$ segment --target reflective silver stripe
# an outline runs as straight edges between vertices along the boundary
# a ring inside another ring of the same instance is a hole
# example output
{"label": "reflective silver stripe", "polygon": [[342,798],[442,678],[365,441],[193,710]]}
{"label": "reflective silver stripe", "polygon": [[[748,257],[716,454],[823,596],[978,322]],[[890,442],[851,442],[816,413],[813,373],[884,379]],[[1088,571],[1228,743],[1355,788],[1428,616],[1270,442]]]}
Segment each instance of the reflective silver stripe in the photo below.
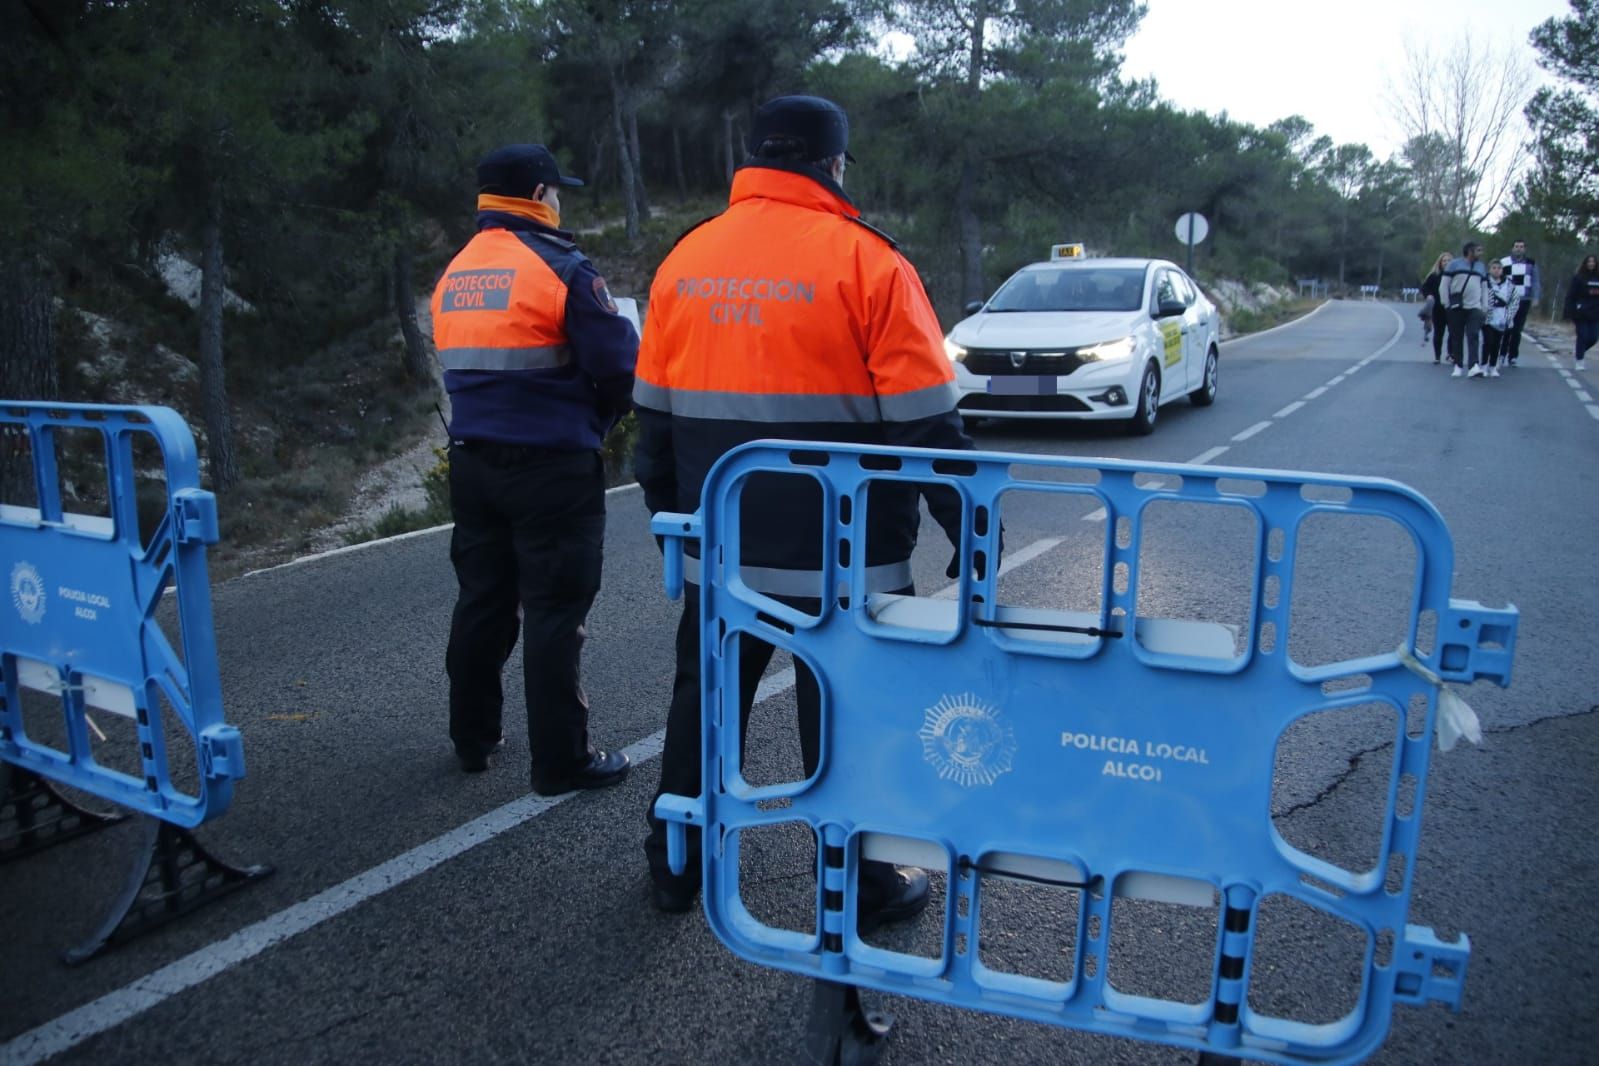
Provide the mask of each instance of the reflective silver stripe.
{"label": "reflective silver stripe", "polygon": [[953,380],[933,386],[900,394],[879,394],[878,400],[884,420],[899,422],[912,421],[955,410],[959,396],[959,391]]}
{"label": "reflective silver stripe", "polygon": [[635,380],[634,400],[641,405],[685,417],[734,421],[767,422],[876,423],[882,421],[876,395],[775,393],[767,394],[674,389]]}
{"label": "reflective silver stripe", "polygon": [[[755,591],[769,595],[820,599],[820,571],[744,566],[739,569],[744,583]],[[867,593],[906,589],[912,582],[909,560],[867,567],[866,572]],[[684,555],[684,580],[697,585],[702,583],[701,559]],[[845,595],[849,591],[847,577],[839,582],[838,594]]]}
{"label": "reflective silver stripe", "polygon": [[519,348],[477,347],[455,347],[439,350],[438,356],[444,369],[448,371],[479,370],[497,371],[546,369],[564,366],[571,362],[570,349],[565,345]]}
{"label": "reflective silver stripe", "polygon": [[672,390],[646,381],[636,377],[633,398],[637,405],[668,413],[672,411]]}

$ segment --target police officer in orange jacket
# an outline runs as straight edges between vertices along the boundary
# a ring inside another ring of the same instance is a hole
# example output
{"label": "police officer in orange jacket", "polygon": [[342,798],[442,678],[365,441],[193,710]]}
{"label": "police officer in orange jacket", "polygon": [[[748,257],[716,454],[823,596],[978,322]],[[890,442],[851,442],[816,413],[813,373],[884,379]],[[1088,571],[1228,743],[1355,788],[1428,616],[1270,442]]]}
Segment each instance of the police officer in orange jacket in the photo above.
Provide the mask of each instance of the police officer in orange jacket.
{"label": "police officer in orange jacket", "polygon": [[446,655],[450,685],[450,736],[464,771],[487,770],[490,753],[503,744],[501,672],[517,641],[520,606],[533,790],[543,796],[619,783],[629,768],[627,756],[594,749],[588,735],[588,702],[579,675],[586,616],[600,587],[605,513],[604,474],[600,445],[607,432],[629,408],[639,337],[617,308],[602,278],[560,225],[559,187],[584,184],[560,173],[552,154],[541,144],[514,144],[489,153],[478,166],[478,232],[448,265],[431,299],[434,337],[451,403],[450,488],[454,527],[450,551],[460,587]]}
{"label": "police officer in orange jacket", "polygon": [[[776,438],[970,449],[956,410],[952,368],[944,352],[942,331],[916,271],[885,235],[865,224],[841,186],[848,156],[848,117],[835,103],[815,97],[789,95],[759,108],[751,131],[752,155],[735,174],[728,211],[687,232],[661,266],[652,284],[634,394],[640,425],[635,468],[649,511],[697,511],[705,476],[721,454],[746,441]],[[743,581],[813,615],[821,606],[820,493],[815,484],[800,489],[797,478],[773,474],[754,477],[743,493]],[[871,487],[866,567],[873,591],[911,591],[909,561],[920,522],[919,497],[923,495],[954,546],[960,543],[961,503],[952,489],[883,481]],[[693,585],[684,598],[659,792],[695,796],[701,791],[699,602]],[[917,915],[928,903],[928,879],[925,871],[869,861],[861,864],[858,899],[863,927]],[[653,818],[645,846],[657,909],[678,913],[692,908],[701,878],[698,830],[689,830],[690,860],[686,874],[673,876],[666,863],[664,825]],[[801,752],[807,776],[819,765],[819,690],[815,675],[795,661]],[[739,639],[742,710],[746,724],[759,678],[775,649],[746,636]],[[687,559],[687,578],[696,581],[699,559]]]}

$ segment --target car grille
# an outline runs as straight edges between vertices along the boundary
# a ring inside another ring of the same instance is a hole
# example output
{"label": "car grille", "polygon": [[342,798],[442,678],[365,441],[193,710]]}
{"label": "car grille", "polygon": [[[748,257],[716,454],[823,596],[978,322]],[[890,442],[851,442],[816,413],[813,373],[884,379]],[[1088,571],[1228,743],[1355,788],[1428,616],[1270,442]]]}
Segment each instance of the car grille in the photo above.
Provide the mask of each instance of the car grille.
{"label": "car grille", "polygon": [[989,411],[1032,412],[1089,412],[1093,410],[1091,406],[1074,396],[1064,394],[1040,396],[1017,396],[980,394],[974,393],[963,396],[958,403],[958,410],[976,412]]}
{"label": "car grille", "polygon": [[1061,376],[1069,374],[1083,364],[1075,349],[1025,352],[1020,367],[1012,363],[1012,349],[992,349],[975,348],[969,349],[963,365],[972,374],[985,376],[1008,375]]}

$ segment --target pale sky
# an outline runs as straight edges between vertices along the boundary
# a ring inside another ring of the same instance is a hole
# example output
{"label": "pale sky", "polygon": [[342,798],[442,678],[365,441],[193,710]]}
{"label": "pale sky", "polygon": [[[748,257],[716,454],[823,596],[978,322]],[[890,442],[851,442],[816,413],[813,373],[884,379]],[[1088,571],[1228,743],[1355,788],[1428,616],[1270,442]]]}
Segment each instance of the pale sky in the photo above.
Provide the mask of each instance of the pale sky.
{"label": "pale sky", "polygon": [[1391,156],[1402,139],[1384,101],[1390,72],[1403,68],[1406,36],[1444,47],[1464,26],[1478,42],[1491,38],[1521,50],[1532,66],[1538,55],[1526,40],[1530,30],[1549,17],[1571,13],[1567,0],[1341,0],[1327,5],[1283,0],[1146,0],[1148,12],[1125,51],[1124,77],[1156,77],[1161,96],[1182,109],[1221,113],[1259,127],[1296,113],[1339,143],[1366,143],[1380,159]]}

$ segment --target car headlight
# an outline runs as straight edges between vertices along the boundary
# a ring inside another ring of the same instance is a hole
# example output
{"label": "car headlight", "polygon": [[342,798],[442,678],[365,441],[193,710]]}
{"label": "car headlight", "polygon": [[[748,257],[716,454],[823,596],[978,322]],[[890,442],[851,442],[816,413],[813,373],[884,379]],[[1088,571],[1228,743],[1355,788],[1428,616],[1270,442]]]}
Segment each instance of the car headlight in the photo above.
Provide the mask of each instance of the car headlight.
{"label": "car headlight", "polygon": [[952,362],[964,362],[968,353],[968,349],[952,341],[949,337],[944,338],[944,349],[947,356]]}
{"label": "car headlight", "polygon": [[1134,349],[1134,340],[1131,336],[1079,349],[1077,355],[1082,362],[1106,362],[1124,360],[1130,358]]}

